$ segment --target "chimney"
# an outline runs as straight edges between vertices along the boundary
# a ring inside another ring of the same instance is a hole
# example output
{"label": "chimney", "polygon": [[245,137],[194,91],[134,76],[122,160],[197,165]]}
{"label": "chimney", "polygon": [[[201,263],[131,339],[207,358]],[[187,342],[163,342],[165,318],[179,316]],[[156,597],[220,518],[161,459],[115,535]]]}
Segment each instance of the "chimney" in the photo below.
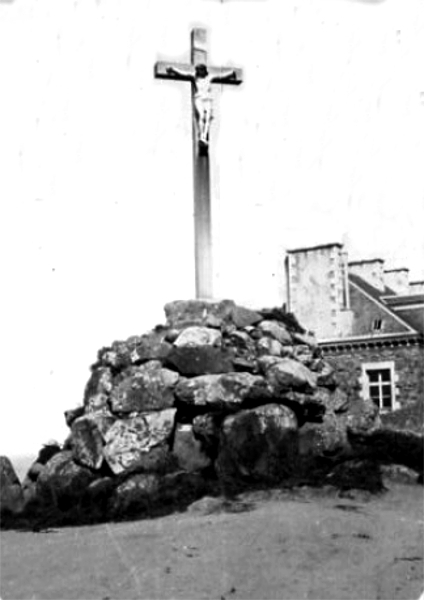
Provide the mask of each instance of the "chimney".
{"label": "chimney", "polygon": [[347,271],[346,256],[340,243],[332,243],[312,247],[302,248],[287,251],[286,269],[288,310],[295,314],[301,324],[308,329],[314,331],[318,339],[324,339],[340,337],[351,328],[351,313],[348,309],[349,303],[347,285]]}
{"label": "chimney", "polygon": [[409,292],[408,292],[410,295],[415,294],[423,294],[424,292],[424,281],[414,281],[409,283]]}
{"label": "chimney", "polygon": [[386,286],[394,291],[398,295],[409,295],[410,292],[409,287],[409,269],[405,268],[396,268],[398,269],[384,270],[384,282]]}
{"label": "chimney", "polygon": [[385,289],[384,278],[384,261],[379,258],[374,259],[350,262],[349,265],[349,273],[359,276],[368,283],[383,293]]}

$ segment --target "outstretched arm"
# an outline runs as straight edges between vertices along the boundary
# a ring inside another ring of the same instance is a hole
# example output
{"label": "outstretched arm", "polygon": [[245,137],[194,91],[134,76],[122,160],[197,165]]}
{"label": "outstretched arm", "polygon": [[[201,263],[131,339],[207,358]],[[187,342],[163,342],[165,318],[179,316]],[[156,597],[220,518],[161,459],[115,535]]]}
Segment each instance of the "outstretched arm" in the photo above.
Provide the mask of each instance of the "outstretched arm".
{"label": "outstretched arm", "polygon": [[211,78],[212,83],[217,83],[222,82],[231,81],[237,78],[236,70],[232,70],[230,71],[223,72],[219,75],[217,75]]}
{"label": "outstretched arm", "polygon": [[194,80],[194,76],[191,72],[182,70],[171,66],[166,69],[167,74],[172,75],[179,77],[186,78],[193,80]]}

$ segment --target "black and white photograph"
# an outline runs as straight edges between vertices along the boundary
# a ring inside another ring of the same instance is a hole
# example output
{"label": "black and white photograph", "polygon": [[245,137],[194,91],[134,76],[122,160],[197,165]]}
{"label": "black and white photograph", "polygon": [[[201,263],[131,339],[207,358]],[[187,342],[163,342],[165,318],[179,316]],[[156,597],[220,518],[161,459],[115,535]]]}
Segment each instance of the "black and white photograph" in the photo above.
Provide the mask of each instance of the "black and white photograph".
{"label": "black and white photograph", "polygon": [[0,437],[0,598],[13,600],[424,600],[424,1],[409,0],[0,0],[0,274],[2,287]]}

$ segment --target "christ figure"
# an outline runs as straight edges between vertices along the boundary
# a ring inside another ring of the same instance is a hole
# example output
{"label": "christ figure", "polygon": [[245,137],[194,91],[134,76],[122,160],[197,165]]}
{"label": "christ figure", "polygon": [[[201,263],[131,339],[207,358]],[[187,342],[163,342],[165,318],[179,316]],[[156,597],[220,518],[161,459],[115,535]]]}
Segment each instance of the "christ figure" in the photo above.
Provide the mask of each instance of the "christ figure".
{"label": "christ figure", "polygon": [[237,78],[237,73],[233,70],[226,73],[220,73],[219,76],[210,76],[206,65],[202,63],[195,65],[195,74],[178,69],[174,67],[167,67],[168,74],[187,79],[192,83],[194,90],[193,98],[194,100],[195,117],[197,126],[199,146],[204,149],[208,147],[210,124],[213,118],[212,93],[212,83],[216,83],[228,81]]}

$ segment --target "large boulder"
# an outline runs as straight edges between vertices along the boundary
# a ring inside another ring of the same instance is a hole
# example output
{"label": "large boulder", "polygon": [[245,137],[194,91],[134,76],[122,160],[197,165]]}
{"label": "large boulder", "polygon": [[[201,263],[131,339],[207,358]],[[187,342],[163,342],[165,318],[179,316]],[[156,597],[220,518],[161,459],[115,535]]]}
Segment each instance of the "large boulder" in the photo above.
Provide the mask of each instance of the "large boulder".
{"label": "large boulder", "polygon": [[200,440],[195,437],[192,424],[179,424],[176,429],[174,439],[172,451],[177,460],[179,466],[182,470],[190,472],[200,471],[212,465],[212,460],[204,451]]}
{"label": "large boulder", "polygon": [[169,445],[169,441],[174,429],[174,424],[176,409],[172,408],[166,410],[142,414],[115,422],[105,435],[106,444],[103,451],[106,460],[114,474],[120,474],[127,470],[136,468],[139,463],[143,461],[147,453],[157,446]]}
{"label": "large boulder", "polygon": [[381,428],[381,420],[378,407],[371,401],[357,399],[349,401],[349,410],[345,413],[346,419],[346,429],[354,433],[365,433]]}
{"label": "large boulder", "polygon": [[321,422],[325,413],[331,412],[337,414],[346,413],[349,409],[349,401],[346,393],[339,389],[333,390],[325,388],[319,387],[312,393],[307,393],[290,390],[282,394],[277,401],[285,404],[294,410],[298,418],[300,425],[306,422]]}
{"label": "large boulder", "polygon": [[192,473],[181,471],[176,472],[167,474],[161,477],[155,474],[134,474],[127,478],[116,487],[109,500],[108,512],[110,517],[117,519],[132,517],[149,516],[164,514],[180,509],[185,508],[193,502],[206,494],[210,494],[214,486],[199,473]]}
{"label": "large boulder", "polygon": [[260,376],[242,372],[238,373],[233,372],[228,374],[210,375],[204,375],[181,381],[176,387],[175,394],[178,401],[186,410],[191,408],[219,412],[233,412],[240,409],[243,405],[250,404],[266,403],[271,398],[264,378]]}
{"label": "large boulder", "polygon": [[166,304],[164,308],[168,326],[180,328],[196,325],[206,326],[219,328],[227,321],[231,319],[232,312],[236,304],[230,300],[225,300],[218,302],[194,300],[176,301]]}
{"label": "large boulder", "polygon": [[67,410],[64,413],[66,423],[68,427],[71,427],[73,422],[78,418],[84,415],[85,411],[85,407],[83,406],[79,406],[75,408]]}
{"label": "large boulder", "polygon": [[208,374],[226,373],[233,371],[232,353],[227,349],[208,344],[197,346],[174,346],[167,358],[166,365],[175,370],[183,376],[191,377],[199,375]]}
{"label": "large boulder", "polygon": [[275,321],[268,320],[264,320],[257,325],[261,331],[267,336],[273,338],[283,345],[290,345],[294,342],[292,336],[283,324],[279,323]]}
{"label": "large boulder", "polygon": [[222,427],[219,453],[216,465],[220,478],[224,483],[233,480],[254,483],[276,483],[291,475],[297,454],[297,420],[295,415],[289,408],[275,404],[269,404],[250,410],[244,410],[229,416],[224,421]]}
{"label": "large boulder", "polygon": [[313,480],[322,476],[322,470],[327,471],[335,461],[345,458],[351,454],[346,431],[345,422],[330,411],[324,415],[322,422],[306,422],[299,428],[298,437],[298,474],[304,476]]}
{"label": "large boulder", "polygon": [[277,340],[270,337],[264,336],[258,340],[256,344],[257,352],[259,356],[267,355],[280,357],[283,353],[283,347],[281,343]]}
{"label": "large boulder", "polygon": [[362,459],[357,457],[335,464],[333,467],[326,475],[324,483],[332,485],[339,489],[342,493],[352,489],[359,490],[365,490],[372,493],[379,493],[384,491],[383,472],[381,464],[377,461],[366,459]]}
{"label": "large boulder", "polygon": [[93,368],[92,374],[86,386],[84,394],[84,403],[85,413],[98,412],[106,414],[110,413],[109,409],[108,400],[113,387],[114,380],[112,371],[109,366],[98,366]]}
{"label": "large boulder", "polygon": [[309,361],[308,368],[313,371],[317,373],[317,385],[328,388],[333,390],[337,388],[338,384],[337,374],[335,370],[329,363],[325,361],[321,358],[316,358]]}
{"label": "large boulder", "polygon": [[264,373],[270,388],[275,396],[282,394],[290,390],[309,392],[314,392],[317,387],[317,376],[305,366],[301,363],[293,359],[287,357],[283,358],[269,356],[265,356],[259,359],[259,363]]}
{"label": "large boulder", "polygon": [[44,469],[46,465],[52,457],[61,452],[61,447],[56,441],[51,441],[42,446],[35,461],[31,465],[22,483],[22,489],[24,497],[25,506],[31,501],[36,498],[37,494],[36,482],[40,474]]}
{"label": "large boulder", "polygon": [[[355,454],[348,438],[348,430],[358,433],[364,433],[378,429],[380,423],[377,407],[371,402],[360,400],[351,401],[342,389],[331,390],[326,388],[319,388],[311,395],[302,395],[305,400],[305,406],[311,410],[315,401],[324,411],[320,419],[309,419],[299,428],[299,455],[302,471],[309,470],[312,476],[318,465],[325,467],[338,460],[343,460]],[[286,397],[299,400],[301,395],[294,392],[289,392]]]}
{"label": "large boulder", "polygon": [[125,372],[122,380],[113,390],[110,397],[110,404],[112,412],[118,414],[127,414],[137,412],[144,412],[152,410],[162,410],[172,407],[174,400],[174,388],[179,378],[178,373],[162,367],[161,361],[150,361],[142,365],[128,368]]}
{"label": "large boulder", "polygon": [[71,430],[72,434],[72,453],[74,461],[77,463],[95,470],[99,470],[103,462],[103,449],[105,442],[105,435],[115,421],[115,418],[99,413],[91,413],[75,420],[72,424]]}
{"label": "large boulder", "polygon": [[83,496],[86,489],[96,476],[91,470],[75,463],[71,451],[62,451],[51,458],[47,463],[39,475],[36,483],[37,493],[37,497],[44,505],[51,505],[61,510],[66,511],[73,507]]}
{"label": "large boulder", "polygon": [[135,365],[141,364],[148,361],[157,360],[164,362],[172,348],[172,345],[165,339],[167,331],[167,328],[162,331],[157,331],[141,336],[137,341],[137,342],[132,349],[130,356],[131,363]]}
{"label": "large boulder", "polygon": [[160,476],[154,473],[143,473],[133,475],[117,486],[114,491],[109,500],[108,511],[111,517],[115,518],[136,516],[152,510],[158,495],[160,483]]}
{"label": "large boulder", "polygon": [[231,315],[231,321],[237,328],[242,329],[251,326],[255,325],[260,322],[263,318],[261,314],[256,311],[243,307],[237,305],[232,308]]}
{"label": "large boulder", "polygon": [[7,511],[14,513],[18,512],[22,509],[23,501],[23,493],[19,479],[9,458],[5,456],[0,456],[0,513]]}
{"label": "large boulder", "polygon": [[385,464],[394,464],[403,465],[411,469],[415,470],[422,480],[424,469],[424,435],[415,432],[390,429],[386,427],[382,427],[368,431],[361,431],[348,429],[348,439],[355,451],[360,457],[364,457]]}
{"label": "large boulder", "polygon": [[305,333],[305,329],[300,325],[295,316],[291,313],[287,312],[284,308],[275,307],[273,308],[265,308],[258,311],[262,316],[263,320],[269,320],[276,321],[283,324],[291,333]]}
{"label": "large boulder", "polygon": [[196,326],[191,326],[183,330],[174,341],[174,346],[181,347],[192,346],[190,347],[207,346],[220,346],[222,339],[221,333],[219,330],[208,327]]}

